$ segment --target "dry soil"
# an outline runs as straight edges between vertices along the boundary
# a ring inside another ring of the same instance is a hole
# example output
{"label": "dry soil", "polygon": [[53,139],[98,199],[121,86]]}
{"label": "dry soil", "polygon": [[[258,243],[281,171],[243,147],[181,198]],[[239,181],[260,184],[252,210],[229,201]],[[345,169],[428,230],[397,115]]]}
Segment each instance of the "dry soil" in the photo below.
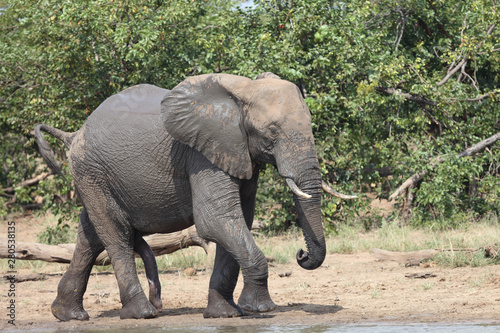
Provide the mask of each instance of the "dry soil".
{"label": "dry soil", "polygon": [[[42,268],[24,268],[17,271],[18,276],[41,271],[48,273],[45,280],[16,283],[16,329],[98,329],[128,327],[222,326],[305,324],[310,325],[322,323],[326,324],[363,323],[371,322],[400,323],[442,322],[446,323],[471,322],[500,323],[500,266],[449,268],[430,265],[426,267],[405,267],[394,262],[378,261],[371,253],[363,252],[349,255],[339,254],[329,254],[322,267],[313,271],[302,270],[292,259],[290,264],[270,264],[269,288],[271,296],[279,308],[274,312],[237,318],[221,319],[203,319],[202,315],[207,299],[210,271],[198,270],[194,276],[188,276],[182,271],[161,271],[162,295],[164,309],[157,318],[145,320],[119,320],[119,311],[121,307],[116,280],[112,273],[92,273],[84,300],[84,306],[92,319],[88,321],[59,322],[50,312],[50,304],[56,296],[57,285],[67,265],[61,264],[47,264]],[[26,217],[16,217],[19,241],[35,241],[33,218]],[[0,321],[1,330],[14,328],[7,323],[6,308],[10,299],[7,294],[8,283],[1,281],[0,298],[3,311]],[[413,279],[405,276],[412,273],[432,273],[433,277],[425,279]],[[140,277],[143,287],[147,290],[145,274],[141,270]],[[5,236],[6,221],[2,221],[0,237]],[[241,279],[234,294],[237,300],[242,286]]]}

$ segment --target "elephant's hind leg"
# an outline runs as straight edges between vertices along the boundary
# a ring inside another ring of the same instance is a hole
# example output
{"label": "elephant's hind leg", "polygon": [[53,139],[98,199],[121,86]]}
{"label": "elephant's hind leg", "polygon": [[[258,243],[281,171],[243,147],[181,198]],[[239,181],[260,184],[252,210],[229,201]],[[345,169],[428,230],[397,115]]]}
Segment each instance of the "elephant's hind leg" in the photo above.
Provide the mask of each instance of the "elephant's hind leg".
{"label": "elephant's hind leg", "polygon": [[90,222],[85,207],[80,214],[80,221],[78,231],[77,243],[75,249],[74,254],[68,269],[59,283],[58,287],[57,296],[52,304],[51,309],[54,316],[62,321],[67,321],[72,319],[85,320],[89,319],[88,313],[83,309],[83,296],[87,287],[88,279],[94,263],[98,255],[104,250],[104,246],[98,237],[93,226]]}
{"label": "elephant's hind leg", "polygon": [[82,201],[88,203],[95,203],[92,205],[87,205],[88,212],[90,219],[96,228],[97,235],[101,239],[110,258],[115,274],[119,288],[122,307],[120,314],[120,319],[134,318],[136,319],[157,317],[158,311],[148,300],[141,286],[137,275],[134,252],[134,236],[135,232],[127,219],[126,214],[122,211],[120,206],[114,201],[113,196],[102,188],[94,186],[88,187],[93,190],[86,193],[82,191]]}

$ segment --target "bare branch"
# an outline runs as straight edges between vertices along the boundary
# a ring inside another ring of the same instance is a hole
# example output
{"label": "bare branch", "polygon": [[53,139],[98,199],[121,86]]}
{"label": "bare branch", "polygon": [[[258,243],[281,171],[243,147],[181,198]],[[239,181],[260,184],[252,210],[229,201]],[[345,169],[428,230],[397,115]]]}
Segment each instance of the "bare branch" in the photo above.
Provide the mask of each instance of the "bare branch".
{"label": "bare branch", "polygon": [[475,80],[468,74],[466,73],[465,68],[466,64],[465,62],[461,69],[461,73],[466,77],[472,82],[472,84],[477,91],[479,91],[479,89],[476,84]]}
{"label": "bare branch", "polygon": [[[464,55],[462,59],[456,66],[451,69],[452,65],[454,64],[451,65],[446,76],[441,81],[437,83],[437,86],[440,86],[446,83],[457,71],[462,69],[461,74],[470,77],[468,74],[466,74],[464,69],[467,63],[467,55]],[[496,25],[492,24],[488,29],[486,33],[487,36],[491,34],[493,31]],[[483,40],[477,45],[476,50],[479,50],[483,43],[485,39],[484,37]],[[461,35],[463,35],[463,31],[466,27],[466,17],[464,21],[464,26],[462,30]],[[474,87],[478,90],[478,89],[475,83],[473,82]],[[472,77],[471,80],[473,80]]]}
{"label": "bare branch", "polygon": [[42,180],[53,174],[52,172],[47,172],[39,175],[31,179],[26,180],[17,185],[5,188],[2,189],[2,192],[10,194],[14,193],[16,187],[23,187],[30,186],[34,185],[38,183]]}
{"label": "bare branch", "polygon": [[421,81],[423,83],[427,85],[428,85],[428,84],[418,72],[411,63],[409,65],[412,69],[417,75]]}
{"label": "bare branch", "polygon": [[461,43],[463,43],[463,38],[464,30],[466,29],[467,25],[467,14],[466,12],[464,19],[463,28],[461,30],[460,37],[461,35],[460,41],[461,39]]}
{"label": "bare branch", "polygon": [[450,98],[447,100],[454,101],[461,101],[472,102],[476,102],[481,101],[490,97],[491,97],[491,94],[489,93],[487,93],[475,98],[457,99],[459,98]]}
{"label": "bare branch", "polygon": [[384,87],[380,86],[375,88],[377,91],[392,95],[395,95],[402,96],[411,101],[413,101],[423,105],[435,106],[439,105],[437,103],[426,98],[422,96],[410,94],[411,93],[404,93],[399,91],[394,88],[390,87]]}
{"label": "bare branch", "polygon": [[490,94],[487,93],[487,94],[482,95],[476,98],[469,99],[465,99],[465,101],[472,102],[480,101],[482,100],[490,97]]}
{"label": "bare branch", "polygon": [[492,24],[487,31],[487,35],[490,35],[493,31],[496,26],[496,24]]}
{"label": "bare branch", "polygon": [[446,83],[457,71],[461,69],[464,64],[466,64],[466,57],[464,56],[462,60],[451,70],[448,73],[438,84],[437,82],[437,86],[440,86]]}
{"label": "bare branch", "polygon": [[492,136],[484,140],[483,140],[467,149],[459,154],[458,153],[458,157],[462,157],[469,156],[473,155],[480,151],[484,149],[488,146],[494,143],[498,140],[500,140],[500,132]]}
{"label": "bare branch", "polygon": [[[476,54],[481,55],[483,55],[489,53],[489,52],[479,52]],[[498,49],[494,49],[490,51],[491,52],[496,52],[500,51],[500,48],[496,48]]]}
{"label": "bare branch", "polygon": [[401,20],[398,24],[398,30],[400,25],[401,25],[401,30],[399,36],[396,37],[395,45],[396,43],[395,51],[397,52],[399,45],[403,36],[406,23],[407,19],[406,14],[406,12],[401,9],[399,9],[398,12],[399,12],[401,16]]}
{"label": "bare branch", "polygon": [[[457,157],[461,157],[470,156],[475,154],[484,149],[488,146],[494,143],[498,140],[500,140],[500,132],[486,139],[481,141],[457,155]],[[419,181],[429,173],[425,170],[410,177],[390,196],[388,200],[390,201],[398,197],[402,193],[409,187]],[[431,167],[431,169],[435,167],[435,165],[444,161],[444,156],[440,156],[433,159],[429,164]]]}
{"label": "bare branch", "polygon": [[[408,188],[415,184],[425,177],[428,173],[428,172],[429,171],[425,170],[412,176],[405,181],[388,199],[388,201],[392,201],[395,198],[402,194]],[[433,167],[437,164],[442,162],[444,160],[442,155],[437,157],[438,158],[433,158],[429,164]]]}
{"label": "bare branch", "polygon": [[205,27],[204,26],[203,30],[207,30],[213,28],[221,28],[219,26],[213,25],[209,25]]}

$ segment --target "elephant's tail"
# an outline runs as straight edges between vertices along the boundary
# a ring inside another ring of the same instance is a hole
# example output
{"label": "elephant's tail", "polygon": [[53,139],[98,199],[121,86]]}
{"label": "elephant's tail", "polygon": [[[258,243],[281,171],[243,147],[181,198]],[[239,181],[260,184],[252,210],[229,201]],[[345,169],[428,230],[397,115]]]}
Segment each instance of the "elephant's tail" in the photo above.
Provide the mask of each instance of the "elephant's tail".
{"label": "elephant's tail", "polygon": [[45,161],[53,172],[65,178],[62,172],[61,165],[57,161],[54,153],[51,147],[48,143],[43,136],[42,131],[50,134],[60,140],[68,147],[70,146],[73,139],[75,133],[71,133],[65,132],[50,126],[43,124],[37,124],[34,129],[34,133],[32,132],[36,139],[38,145],[39,151]]}

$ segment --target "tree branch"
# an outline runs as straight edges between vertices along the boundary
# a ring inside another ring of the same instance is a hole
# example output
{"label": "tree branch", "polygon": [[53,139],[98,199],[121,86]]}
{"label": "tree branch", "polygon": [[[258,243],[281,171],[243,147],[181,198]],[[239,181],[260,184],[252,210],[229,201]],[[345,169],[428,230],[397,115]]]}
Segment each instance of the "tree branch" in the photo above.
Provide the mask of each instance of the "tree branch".
{"label": "tree branch", "polygon": [[[457,155],[457,157],[461,157],[470,156],[475,154],[484,149],[488,146],[494,143],[498,140],[500,140],[500,132],[486,139],[481,141]],[[410,186],[416,183],[428,174],[427,169],[410,177],[390,196],[388,200],[390,201],[396,198]],[[435,167],[435,165],[444,161],[444,155],[439,157],[435,158],[429,163],[431,165],[431,169]]]}
{"label": "tree branch", "polygon": [[483,140],[467,149],[459,154],[458,153],[458,157],[462,157],[469,156],[473,155],[484,149],[488,146],[494,143],[498,140],[500,140],[500,132],[496,134],[484,140]]}
{"label": "tree branch", "polygon": [[390,87],[386,87],[378,86],[380,87],[376,87],[376,90],[380,92],[386,93],[386,94],[402,96],[411,101],[413,101],[423,105],[437,106],[437,103],[426,98],[422,96],[410,94],[411,93],[404,93],[399,91],[394,88]]}
{"label": "tree branch", "polygon": [[[395,88],[391,87],[384,87],[380,86],[375,88],[377,91],[385,93],[389,95],[396,95],[405,97],[408,100],[416,102],[422,105],[437,106],[438,103],[428,99],[426,97],[409,93],[404,93],[399,91]],[[477,102],[491,97],[491,93],[487,93],[475,98],[457,99],[459,98],[448,98],[447,101],[456,101]]]}
{"label": "tree branch", "polygon": [[52,172],[47,172],[39,175],[31,179],[26,180],[17,185],[5,188],[2,189],[2,192],[8,194],[12,194],[15,192],[15,188],[19,187],[23,187],[35,185],[41,181],[42,180],[53,174]]}
{"label": "tree branch", "polygon": [[[458,70],[465,68],[465,67],[467,63],[467,55],[464,55],[462,59],[453,69],[449,70],[446,76],[441,81],[437,83],[437,86],[440,86],[446,83]],[[485,36],[489,36],[493,31],[496,25],[497,24],[492,24],[488,29]],[[484,37],[479,43],[476,48],[477,52],[479,50],[483,43],[485,39]],[[464,71],[462,69],[462,74]]]}
{"label": "tree branch", "polygon": [[438,84],[437,82],[437,86],[440,86],[446,83],[451,77],[452,76],[466,64],[466,57],[464,56],[462,60],[451,70],[448,73]]}
{"label": "tree branch", "polygon": [[455,98],[450,98],[449,100],[457,101],[457,100],[469,102],[476,102],[481,101],[490,97],[491,97],[491,94],[489,93],[487,93],[475,98],[468,98],[460,100],[461,99]]}

